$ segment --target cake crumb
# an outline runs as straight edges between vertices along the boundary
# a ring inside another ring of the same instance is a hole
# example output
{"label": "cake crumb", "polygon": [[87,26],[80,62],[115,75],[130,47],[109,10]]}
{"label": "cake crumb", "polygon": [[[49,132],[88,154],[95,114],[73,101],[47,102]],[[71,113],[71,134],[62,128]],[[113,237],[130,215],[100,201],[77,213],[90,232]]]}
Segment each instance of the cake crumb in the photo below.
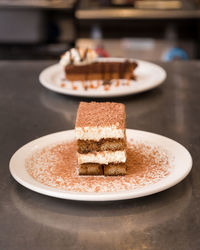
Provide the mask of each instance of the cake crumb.
{"label": "cake crumb", "polygon": [[65,87],[65,83],[61,83],[60,85],[63,89]]}

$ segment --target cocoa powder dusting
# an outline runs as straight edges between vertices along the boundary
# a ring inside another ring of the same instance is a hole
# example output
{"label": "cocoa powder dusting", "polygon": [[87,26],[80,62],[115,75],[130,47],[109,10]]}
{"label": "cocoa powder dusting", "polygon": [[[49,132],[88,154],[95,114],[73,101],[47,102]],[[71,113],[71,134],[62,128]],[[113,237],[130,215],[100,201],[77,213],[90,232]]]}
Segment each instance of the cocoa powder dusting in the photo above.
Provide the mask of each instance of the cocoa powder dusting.
{"label": "cocoa powder dusting", "polygon": [[115,125],[116,127],[120,129],[124,129],[125,127],[125,108],[124,104],[111,102],[80,102],[80,104],[77,112],[76,123],[76,127],[91,127],[102,126],[102,127]]}
{"label": "cocoa powder dusting", "polygon": [[79,176],[76,154],[76,142],[73,141],[47,147],[34,153],[31,157],[26,160],[26,168],[29,174],[35,179],[41,183],[48,186],[67,191],[82,192],[113,192],[131,190],[149,185],[158,182],[169,174],[172,168],[172,163],[169,159],[169,155],[161,148],[150,146],[144,143],[129,142],[127,150],[127,176],[113,176],[109,177],[101,176]]}

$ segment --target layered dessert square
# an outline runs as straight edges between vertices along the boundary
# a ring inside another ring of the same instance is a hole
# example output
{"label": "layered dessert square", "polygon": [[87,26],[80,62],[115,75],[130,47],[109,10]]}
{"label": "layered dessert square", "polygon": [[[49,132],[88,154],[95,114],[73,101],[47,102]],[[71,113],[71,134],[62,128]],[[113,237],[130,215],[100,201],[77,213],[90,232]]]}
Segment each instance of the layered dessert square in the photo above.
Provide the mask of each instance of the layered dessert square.
{"label": "layered dessert square", "polygon": [[125,106],[120,103],[101,102],[103,103],[92,102],[88,103],[84,102],[81,102],[78,109],[76,121],[75,131],[76,135],[78,156],[79,174],[82,175],[126,175],[126,133],[125,135],[126,121]]}
{"label": "layered dessert square", "polygon": [[137,63],[129,60],[121,61],[98,61],[97,58],[98,56],[95,51],[87,48],[72,48],[61,56],[60,64],[64,67],[65,75],[68,80],[72,81],[76,81],[101,80],[106,81],[122,79],[135,79],[134,71],[137,66]]}

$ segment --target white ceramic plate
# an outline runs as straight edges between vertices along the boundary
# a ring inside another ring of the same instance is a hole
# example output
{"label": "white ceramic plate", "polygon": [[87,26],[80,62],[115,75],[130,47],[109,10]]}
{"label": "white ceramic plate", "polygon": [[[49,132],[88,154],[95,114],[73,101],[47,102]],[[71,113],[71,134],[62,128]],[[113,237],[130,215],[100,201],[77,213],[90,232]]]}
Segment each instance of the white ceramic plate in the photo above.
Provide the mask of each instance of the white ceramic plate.
{"label": "white ceramic plate", "polygon": [[[70,82],[62,79],[65,79],[63,67],[58,64],[53,65],[43,70],[38,78],[43,86],[53,91],[64,94],[76,96],[93,97],[108,97],[123,96],[132,94],[136,94],[142,92],[152,89],[162,84],[166,77],[166,73],[164,69],[159,66],[155,64],[139,60],[134,60],[138,62],[138,66],[135,71],[135,76],[136,74],[137,79],[136,81],[132,80],[129,82],[129,86],[124,85],[120,84],[120,86],[115,88],[114,83],[108,91],[104,90],[103,85],[97,89],[92,89],[90,87],[87,91],[82,88],[81,82],[78,81],[73,83],[77,88],[76,90],[73,90]],[[114,58],[100,58],[99,61],[123,61],[126,59]],[[61,87],[61,82],[65,82],[65,87]],[[121,84],[127,82],[124,80],[120,80]]]}
{"label": "white ceramic plate", "polygon": [[64,199],[78,200],[93,201],[98,201],[119,200],[135,198],[145,196],[159,192],[169,188],[173,186],[178,183],[186,177],[190,171],[192,166],[192,159],[190,153],[180,144],[170,139],[163,136],[147,132],[136,130],[127,129],[127,139],[129,140],[133,139],[138,141],[147,142],[151,144],[162,148],[167,151],[172,155],[174,167],[168,176],[162,179],[158,182],[147,186],[130,191],[113,192],[101,193],[72,192],[60,190],[52,188],[40,183],[31,177],[28,173],[25,167],[25,160],[30,156],[37,150],[41,149],[49,145],[66,141],[71,141],[74,137],[74,130],[65,131],[52,134],[42,137],[31,142],[25,145],[18,150],[12,157],[10,161],[10,171],[15,180],[27,188],[39,193],[46,195]]}

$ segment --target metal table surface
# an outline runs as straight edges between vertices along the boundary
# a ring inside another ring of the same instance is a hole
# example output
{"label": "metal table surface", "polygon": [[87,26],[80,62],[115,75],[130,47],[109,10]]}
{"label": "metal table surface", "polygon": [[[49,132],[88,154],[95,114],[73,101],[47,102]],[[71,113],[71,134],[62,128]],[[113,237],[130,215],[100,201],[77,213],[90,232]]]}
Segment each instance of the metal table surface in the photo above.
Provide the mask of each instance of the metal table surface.
{"label": "metal table surface", "polygon": [[9,159],[16,150],[26,143],[41,136],[63,130],[73,129],[75,120],[76,110],[81,99],[57,94],[46,89],[39,84],[38,75],[42,69],[55,62],[49,61],[0,61],[0,68],[0,159],[0,249],[12,250],[59,249],[119,249],[182,250],[199,249],[200,241],[200,156],[199,152],[200,140],[199,126],[200,118],[200,62],[196,61],[186,62],[158,63],[167,70],[168,77],[165,83],[156,89],[145,93],[115,100],[126,104],[127,118],[127,127],[158,133],[178,141],[188,148],[192,155],[194,163],[190,175],[182,182],[168,190],[147,197],[123,201],[101,202],[82,202],[58,199],[45,196],[31,191],[18,184],[11,176],[9,172]]}

